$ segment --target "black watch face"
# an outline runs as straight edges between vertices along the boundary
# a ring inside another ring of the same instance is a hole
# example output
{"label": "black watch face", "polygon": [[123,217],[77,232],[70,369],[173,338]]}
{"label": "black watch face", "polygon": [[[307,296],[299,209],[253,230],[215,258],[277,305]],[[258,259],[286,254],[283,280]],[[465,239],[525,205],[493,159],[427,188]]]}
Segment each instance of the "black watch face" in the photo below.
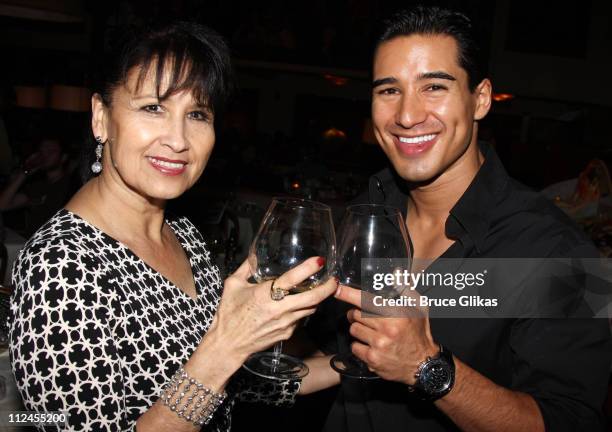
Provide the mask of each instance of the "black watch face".
{"label": "black watch face", "polygon": [[423,388],[427,394],[434,395],[447,389],[451,385],[452,377],[450,367],[445,361],[439,359],[435,359],[425,366],[424,370],[421,371],[420,380],[423,385]]}

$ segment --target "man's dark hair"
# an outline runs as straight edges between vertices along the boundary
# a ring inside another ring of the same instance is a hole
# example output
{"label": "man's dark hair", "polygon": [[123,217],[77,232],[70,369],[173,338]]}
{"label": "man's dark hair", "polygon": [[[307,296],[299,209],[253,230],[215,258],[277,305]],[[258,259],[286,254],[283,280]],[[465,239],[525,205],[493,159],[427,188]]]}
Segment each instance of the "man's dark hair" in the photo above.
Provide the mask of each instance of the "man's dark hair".
{"label": "man's dark hair", "polygon": [[376,42],[376,49],[384,42],[397,37],[415,35],[446,35],[455,39],[458,49],[458,63],[467,72],[468,78],[469,91],[474,91],[476,87],[486,76],[486,66],[481,48],[478,43],[474,27],[470,19],[465,15],[459,12],[434,6],[415,6],[417,7],[396,12],[384,21],[382,31]]}

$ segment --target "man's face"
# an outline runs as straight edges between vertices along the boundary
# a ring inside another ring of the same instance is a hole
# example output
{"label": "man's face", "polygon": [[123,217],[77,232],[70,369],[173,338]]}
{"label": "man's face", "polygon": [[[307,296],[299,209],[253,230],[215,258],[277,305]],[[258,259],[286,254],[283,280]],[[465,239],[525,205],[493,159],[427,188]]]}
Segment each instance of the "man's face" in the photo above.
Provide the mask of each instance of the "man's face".
{"label": "man's face", "polygon": [[56,168],[62,164],[63,160],[63,151],[61,145],[58,140],[52,139],[45,139],[38,145],[38,152],[40,156],[41,160],[41,167],[48,170]]}
{"label": "man's face", "polygon": [[374,59],[373,74],[372,115],[375,135],[382,148],[400,176],[409,182],[430,182],[451,168],[466,152],[470,145],[476,147],[475,121],[485,116],[489,109],[491,88],[488,80],[483,80],[472,94],[469,89],[467,72],[458,64],[457,44],[454,38],[444,35],[413,35],[397,37],[383,43],[378,48]]}

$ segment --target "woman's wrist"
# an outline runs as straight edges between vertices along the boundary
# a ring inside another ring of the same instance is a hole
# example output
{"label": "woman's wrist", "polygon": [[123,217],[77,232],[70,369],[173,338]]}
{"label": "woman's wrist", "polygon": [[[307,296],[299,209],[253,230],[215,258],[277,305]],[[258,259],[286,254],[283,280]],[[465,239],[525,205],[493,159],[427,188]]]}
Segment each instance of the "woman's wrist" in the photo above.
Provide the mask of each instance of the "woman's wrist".
{"label": "woman's wrist", "polygon": [[163,404],[168,407],[181,418],[200,427],[210,422],[215,412],[223,402],[227,396],[226,391],[218,392],[217,393],[187,374],[183,367],[180,367],[165,387],[161,397]]}
{"label": "woman's wrist", "polygon": [[192,376],[216,391],[222,390],[232,375],[239,369],[247,357],[234,351],[228,342],[221,339],[216,335],[214,331],[209,331],[204,338],[190,359],[185,365],[185,370]]}

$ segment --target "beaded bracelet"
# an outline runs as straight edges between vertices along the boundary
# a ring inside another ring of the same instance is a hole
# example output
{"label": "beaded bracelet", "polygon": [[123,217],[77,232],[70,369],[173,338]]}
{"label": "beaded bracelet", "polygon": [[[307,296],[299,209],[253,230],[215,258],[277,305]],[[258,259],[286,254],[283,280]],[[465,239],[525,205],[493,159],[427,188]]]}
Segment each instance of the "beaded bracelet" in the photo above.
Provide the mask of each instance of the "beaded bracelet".
{"label": "beaded bracelet", "polygon": [[[166,385],[163,390],[161,398],[164,404],[177,414],[181,418],[192,423],[197,426],[201,426],[209,423],[212,418],[214,413],[223,402],[227,396],[227,392],[216,393],[189,376],[181,366]],[[186,396],[186,400],[182,406],[180,403]]]}

